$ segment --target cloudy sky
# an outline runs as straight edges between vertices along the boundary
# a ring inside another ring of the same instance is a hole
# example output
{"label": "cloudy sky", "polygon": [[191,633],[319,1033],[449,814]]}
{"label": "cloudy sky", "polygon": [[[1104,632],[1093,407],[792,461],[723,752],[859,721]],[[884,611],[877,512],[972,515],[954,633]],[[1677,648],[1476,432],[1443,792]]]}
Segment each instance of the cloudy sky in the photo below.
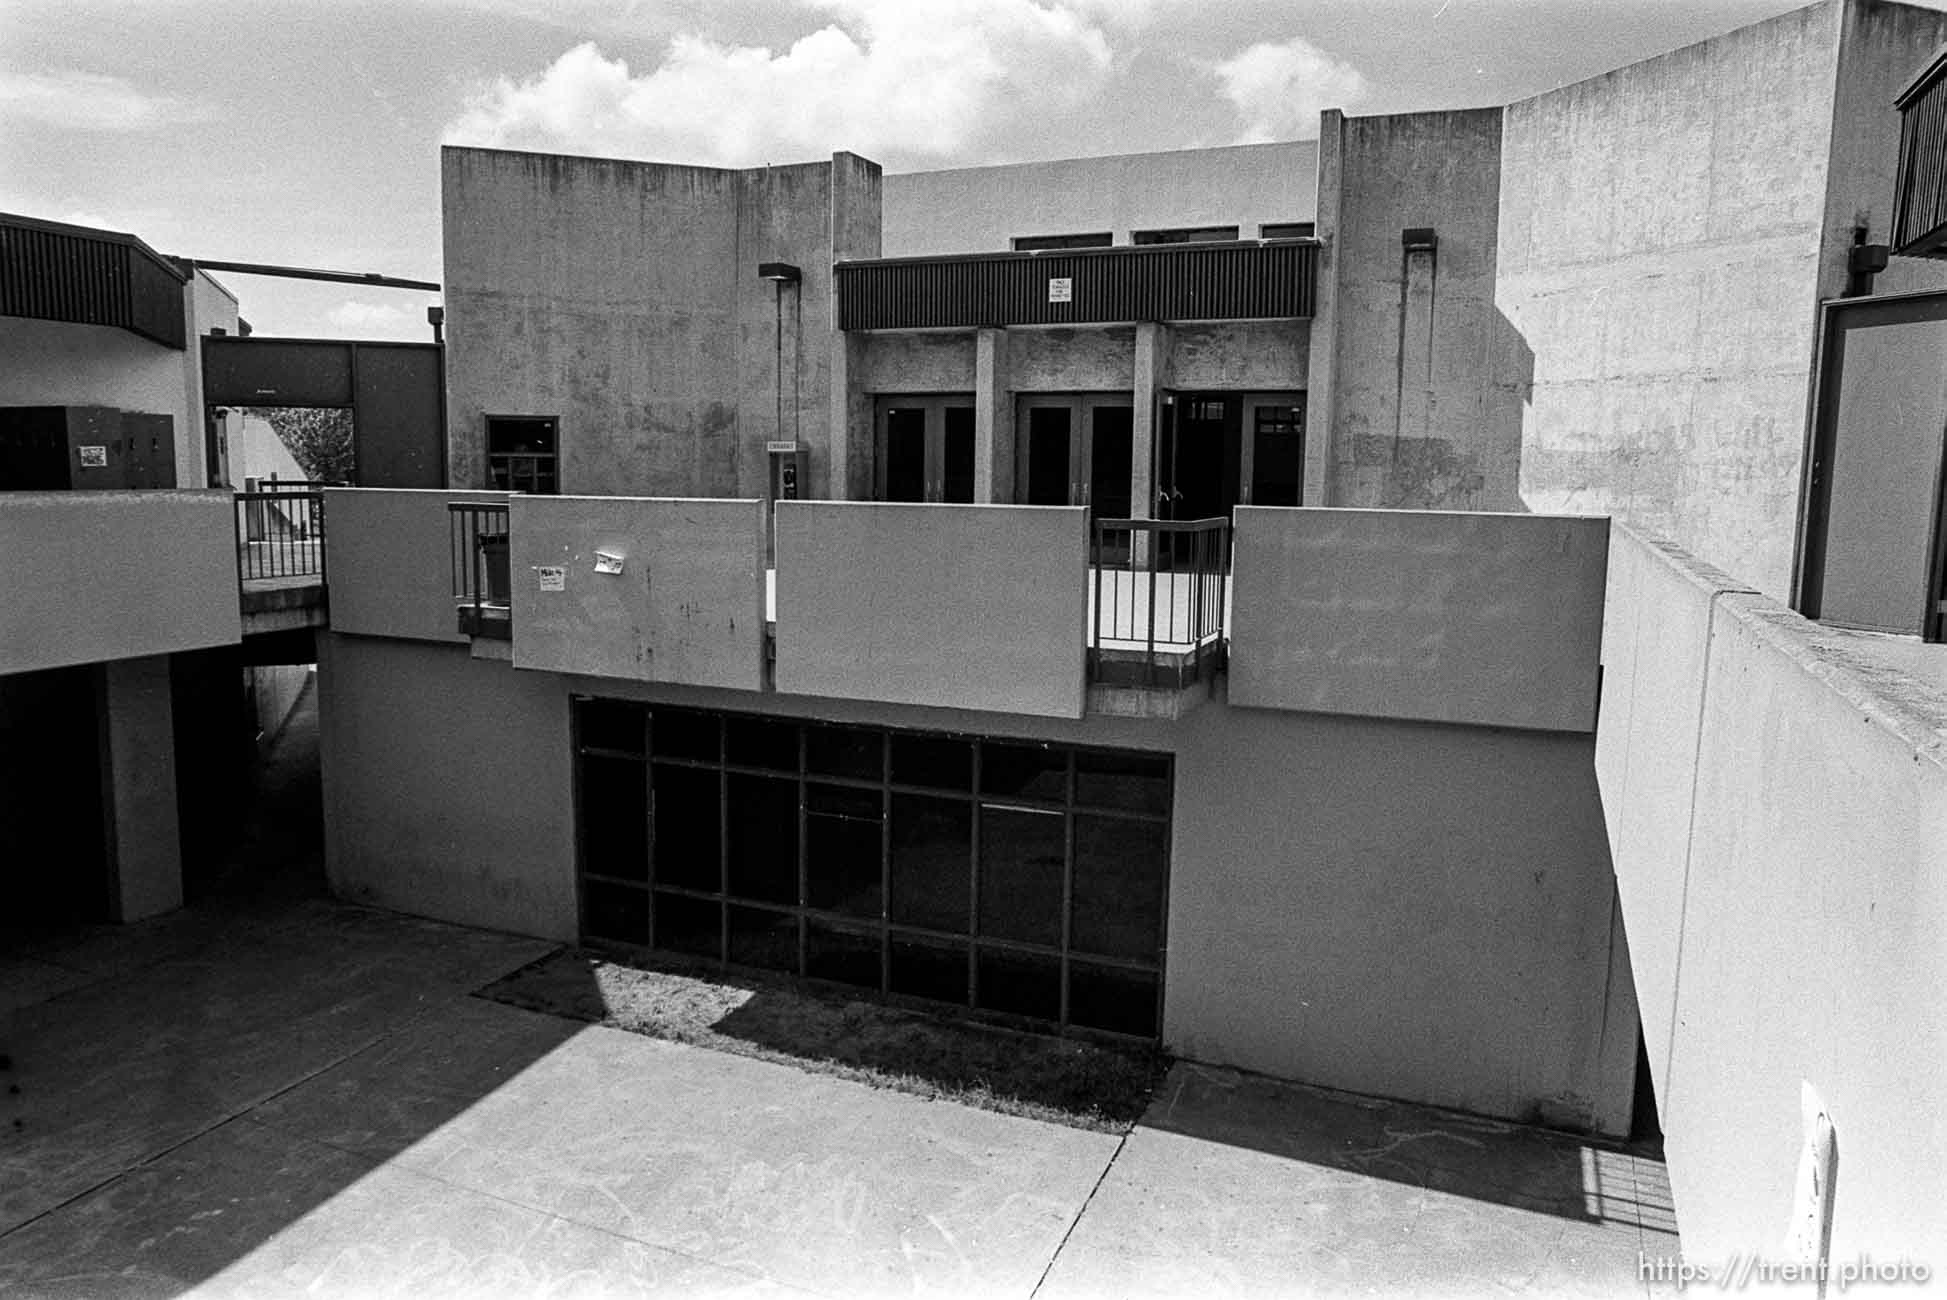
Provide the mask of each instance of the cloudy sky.
{"label": "cloudy sky", "polygon": [[[894,171],[1311,136],[1322,107],[1377,113],[1504,103],[1796,7],[1788,0],[368,0],[0,0],[0,210],[131,231],[167,254],[365,271],[432,280],[440,278],[437,145],[449,141],[729,166],[805,160],[849,148]],[[427,295],[228,276],[262,334],[424,338]]]}

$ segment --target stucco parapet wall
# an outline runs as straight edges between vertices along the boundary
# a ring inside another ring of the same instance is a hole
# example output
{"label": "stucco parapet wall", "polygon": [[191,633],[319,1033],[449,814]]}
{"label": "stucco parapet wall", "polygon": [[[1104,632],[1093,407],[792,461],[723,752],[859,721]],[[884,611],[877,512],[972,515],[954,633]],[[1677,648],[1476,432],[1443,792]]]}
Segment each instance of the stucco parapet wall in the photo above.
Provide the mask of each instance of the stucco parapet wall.
{"label": "stucco parapet wall", "polygon": [[1713,616],[1731,620],[1913,750],[1916,757],[1947,769],[1947,691],[1869,652],[1859,638],[1824,627],[1652,533],[1619,521],[1614,525],[1618,534],[1634,542],[1714,600]]}
{"label": "stucco parapet wall", "polygon": [[1230,701],[1239,706],[1545,731],[1586,732],[1594,730],[1608,551],[1607,518],[1510,513],[1239,506],[1231,601]]}
{"label": "stucco parapet wall", "polygon": [[674,498],[516,495],[510,503],[510,571],[515,668],[754,691],[764,689],[765,633],[765,503],[759,499]]}
{"label": "stucco parapet wall", "polygon": [[482,490],[331,488],[324,490],[325,545],[331,628],[340,633],[464,644],[469,639],[458,631],[453,584],[454,537],[449,506],[454,503],[505,504],[510,493]]}
{"label": "stucco parapet wall", "polygon": [[236,643],[241,640],[233,498],[227,490],[188,489],[155,491],[105,490],[0,493],[0,674],[171,653]]}
{"label": "stucco parapet wall", "polygon": [[1078,507],[782,501],[776,511],[777,597],[775,682],[779,692],[843,699],[1067,718],[1083,716],[1089,583],[1087,511]]}
{"label": "stucco parapet wall", "polygon": [[1700,559],[1669,540],[1621,518],[1611,521],[1612,534],[1633,542],[1684,580],[1708,595],[1737,594],[1757,594],[1757,588]]}

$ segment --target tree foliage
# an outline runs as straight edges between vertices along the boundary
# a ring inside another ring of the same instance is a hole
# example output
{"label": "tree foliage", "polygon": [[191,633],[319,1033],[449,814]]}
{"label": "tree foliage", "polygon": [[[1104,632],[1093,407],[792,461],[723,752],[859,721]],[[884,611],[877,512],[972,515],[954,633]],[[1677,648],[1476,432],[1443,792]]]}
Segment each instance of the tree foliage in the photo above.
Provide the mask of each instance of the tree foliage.
{"label": "tree foliage", "polygon": [[332,484],[350,483],[353,469],[352,411],[342,408],[265,407],[249,409],[247,413],[260,416],[268,421],[279,438],[310,480]]}

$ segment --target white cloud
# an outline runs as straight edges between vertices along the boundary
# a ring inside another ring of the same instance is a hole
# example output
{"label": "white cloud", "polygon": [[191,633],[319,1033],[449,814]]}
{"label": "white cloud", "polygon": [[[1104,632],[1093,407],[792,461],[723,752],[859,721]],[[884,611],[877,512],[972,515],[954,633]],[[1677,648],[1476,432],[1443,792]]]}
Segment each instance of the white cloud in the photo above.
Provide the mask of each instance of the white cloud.
{"label": "white cloud", "polygon": [[959,158],[1006,146],[1011,133],[1039,131],[1049,116],[1084,109],[1111,76],[1111,49],[1103,31],[1080,6],[1093,0],[803,0],[832,20],[784,50],[722,44],[702,36],[676,36],[659,66],[637,74],[590,42],[571,48],[540,74],[517,82],[503,78],[478,92],[445,134],[451,142],[546,149],[723,165],[811,160],[844,148],[879,160]]}
{"label": "white cloud", "polygon": [[1224,96],[1234,107],[1240,120],[1239,143],[1315,137],[1322,109],[1350,107],[1364,97],[1368,84],[1356,68],[1299,37],[1279,43],[1260,42],[1213,66]]}
{"label": "white cloud", "polygon": [[29,122],[44,126],[96,132],[136,132],[208,117],[207,109],[176,99],[144,93],[122,78],[89,72],[66,71],[54,73],[0,73],[0,118]]}
{"label": "white cloud", "polygon": [[350,332],[363,331],[396,331],[415,324],[421,318],[402,308],[387,304],[376,304],[355,300],[347,300],[327,312],[327,320],[338,329]]}

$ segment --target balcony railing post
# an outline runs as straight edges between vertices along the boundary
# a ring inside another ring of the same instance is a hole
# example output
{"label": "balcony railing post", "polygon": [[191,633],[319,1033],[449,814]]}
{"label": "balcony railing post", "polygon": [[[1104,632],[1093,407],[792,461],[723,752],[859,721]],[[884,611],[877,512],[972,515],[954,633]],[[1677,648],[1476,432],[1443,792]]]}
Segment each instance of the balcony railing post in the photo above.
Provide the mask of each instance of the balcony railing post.
{"label": "balcony railing post", "polygon": [[1148,580],[1148,601],[1145,622],[1146,628],[1145,683],[1154,686],[1155,662],[1155,633],[1156,611],[1155,601],[1158,554],[1159,547],[1150,546],[1147,566]]}

